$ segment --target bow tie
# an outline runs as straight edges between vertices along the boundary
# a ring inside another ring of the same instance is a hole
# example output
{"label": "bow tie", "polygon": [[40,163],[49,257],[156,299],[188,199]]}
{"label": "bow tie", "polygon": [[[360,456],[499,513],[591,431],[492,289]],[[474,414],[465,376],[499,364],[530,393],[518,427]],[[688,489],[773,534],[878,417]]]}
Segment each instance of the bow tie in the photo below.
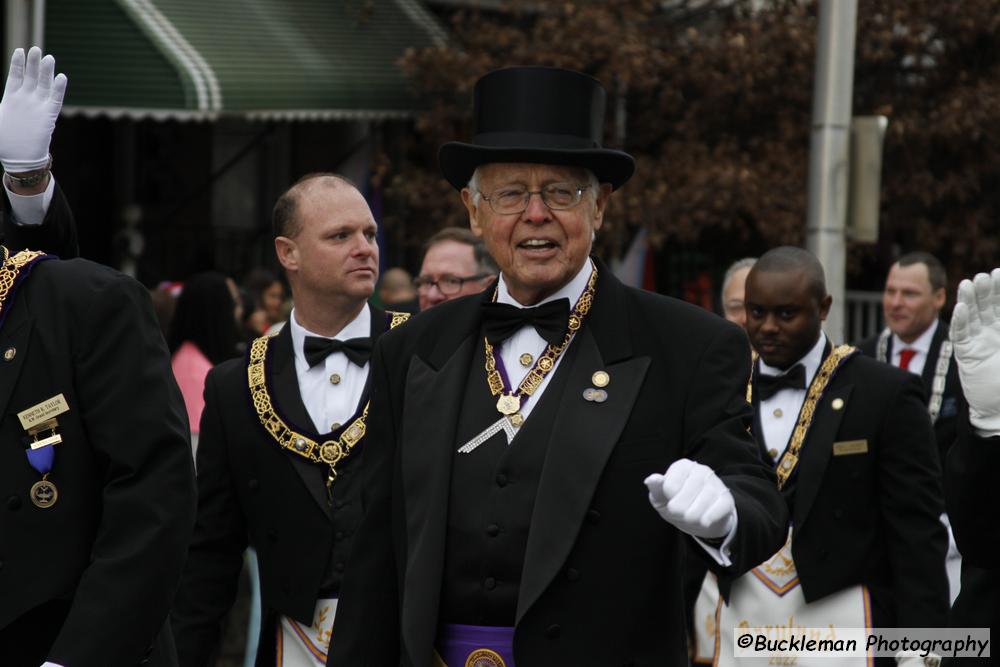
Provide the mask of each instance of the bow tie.
{"label": "bow tie", "polygon": [[362,368],[370,357],[372,349],[371,338],[355,338],[344,341],[310,336],[305,336],[304,351],[306,360],[310,368],[324,361],[326,357],[335,352],[343,352],[351,362]]}
{"label": "bow tie", "polygon": [[482,304],[482,311],[486,339],[492,345],[497,345],[513,335],[524,326],[533,326],[538,334],[551,345],[559,345],[565,336],[569,313],[569,299],[563,298],[536,307],[520,308],[511,305],[491,302]]}
{"label": "bow tie", "polygon": [[756,389],[762,401],[769,399],[783,389],[805,389],[805,367],[801,364],[796,364],[785,373],[777,376],[757,374],[756,381]]}

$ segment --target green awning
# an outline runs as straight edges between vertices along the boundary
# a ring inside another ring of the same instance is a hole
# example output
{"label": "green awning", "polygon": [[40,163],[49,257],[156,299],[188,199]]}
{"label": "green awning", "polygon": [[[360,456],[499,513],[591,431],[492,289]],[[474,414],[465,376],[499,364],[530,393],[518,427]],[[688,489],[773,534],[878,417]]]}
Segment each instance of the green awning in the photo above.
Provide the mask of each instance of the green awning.
{"label": "green awning", "polygon": [[57,71],[65,72],[70,79],[63,113],[73,115],[146,118],[213,119],[225,114],[254,119],[346,119],[404,117],[413,109],[414,101],[397,63],[406,49],[445,45],[446,32],[417,0],[88,0],[49,0],[46,4],[46,52],[56,55]]}

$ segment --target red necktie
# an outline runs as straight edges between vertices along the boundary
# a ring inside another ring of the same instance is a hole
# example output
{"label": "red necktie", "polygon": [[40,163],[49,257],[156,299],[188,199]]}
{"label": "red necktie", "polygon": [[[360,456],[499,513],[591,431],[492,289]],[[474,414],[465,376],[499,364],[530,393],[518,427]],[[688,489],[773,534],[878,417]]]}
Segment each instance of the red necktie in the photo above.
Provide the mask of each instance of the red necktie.
{"label": "red necktie", "polygon": [[905,348],[900,351],[900,355],[899,368],[905,370],[909,370],[909,365],[911,361],[916,354],[918,350],[907,348]]}

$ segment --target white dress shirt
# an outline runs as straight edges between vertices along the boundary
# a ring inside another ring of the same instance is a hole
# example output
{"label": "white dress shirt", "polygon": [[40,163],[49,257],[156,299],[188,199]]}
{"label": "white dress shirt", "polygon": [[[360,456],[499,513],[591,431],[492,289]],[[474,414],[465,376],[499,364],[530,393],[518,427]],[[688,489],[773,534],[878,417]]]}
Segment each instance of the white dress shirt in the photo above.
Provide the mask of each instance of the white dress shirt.
{"label": "white dress shirt", "polygon": [[28,226],[40,225],[43,221],[51,201],[55,185],[54,175],[50,174],[48,184],[44,192],[34,195],[19,195],[12,192],[6,183],[6,179],[2,179],[4,189],[10,202],[14,220],[16,224]]}
{"label": "white dress shirt", "polygon": [[[778,461],[787,447],[801,408],[807,394],[807,389],[815,376],[823,360],[823,353],[827,340],[825,334],[821,332],[818,340],[808,353],[797,362],[805,367],[805,389],[782,389],[768,399],[760,401],[760,420],[765,444],[774,461]],[[775,376],[782,375],[786,372],[768,365],[761,358],[759,371],[761,375]]]}
{"label": "white dress shirt", "polygon": [[[290,331],[294,353],[296,375],[302,400],[318,434],[327,434],[351,418],[358,408],[368,376],[370,363],[360,367],[351,362],[343,352],[332,353],[324,361],[310,368],[304,354],[304,343],[306,336],[325,337],[306,330],[297,320],[294,308],[289,317]],[[357,316],[332,338],[340,341],[355,338],[366,338],[371,336],[371,314],[367,302]]]}
{"label": "white dress shirt", "polygon": [[907,370],[919,376],[923,371],[931,346],[933,338],[940,323],[936,318],[931,325],[915,340],[911,343],[904,343],[896,334],[892,334],[892,353],[891,364],[900,367],[900,354],[903,349],[912,349],[916,351],[909,364]]}
{"label": "white dress shirt", "polygon": [[[507,380],[513,385],[506,388],[511,392],[515,391],[541,354],[546,350],[548,343],[537,332],[533,326],[525,326],[498,346],[500,356],[507,374]],[[589,259],[573,279],[558,291],[540,301],[536,306],[563,298],[568,298],[571,309],[585,290],[593,268],[593,263]],[[555,365],[526,403],[522,400],[520,413],[526,420],[540,400],[551,379],[556,372],[566,350],[557,359]],[[496,302],[522,308],[528,307],[520,303],[509,294],[503,274],[498,279]],[[531,355],[531,361],[526,367],[520,360],[523,354]]]}

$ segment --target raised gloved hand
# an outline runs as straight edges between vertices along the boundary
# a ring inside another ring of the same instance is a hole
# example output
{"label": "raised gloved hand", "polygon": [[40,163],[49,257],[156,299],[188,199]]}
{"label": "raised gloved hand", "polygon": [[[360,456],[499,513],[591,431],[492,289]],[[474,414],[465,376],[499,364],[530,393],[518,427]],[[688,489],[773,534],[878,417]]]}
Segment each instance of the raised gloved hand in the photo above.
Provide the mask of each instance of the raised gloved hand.
{"label": "raised gloved hand", "polygon": [[64,73],[54,77],[55,61],[53,56],[47,55],[43,58],[39,47],[31,47],[26,58],[23,49],[17,48],[12,55],[9,72],[0,108],[0,162],[6,172],[15,174],[43,169],[48,164],[50,140],[63,103],[67,82]]}
{"label": "raised gloved hand", "polygon": [[957,363],[963,391],[969,405],[970,421],[975,428],[995,434],[1000,432],[1000,268],[996,268],[991,274],[979,273],[971,280],[962,280],[958,290],[958,300],[953,312],[950,335]]}
{"label": "raised gloved hand", "polygon": [[688,459],[679,459],[673,463],[663,475],[653,473],[644,480],[649,492],[649,501],[663,519],[685,533],[704,539],[717,539],[726,537],[732,529],[736,519],[735,504],[731,493],[711,468]]}

